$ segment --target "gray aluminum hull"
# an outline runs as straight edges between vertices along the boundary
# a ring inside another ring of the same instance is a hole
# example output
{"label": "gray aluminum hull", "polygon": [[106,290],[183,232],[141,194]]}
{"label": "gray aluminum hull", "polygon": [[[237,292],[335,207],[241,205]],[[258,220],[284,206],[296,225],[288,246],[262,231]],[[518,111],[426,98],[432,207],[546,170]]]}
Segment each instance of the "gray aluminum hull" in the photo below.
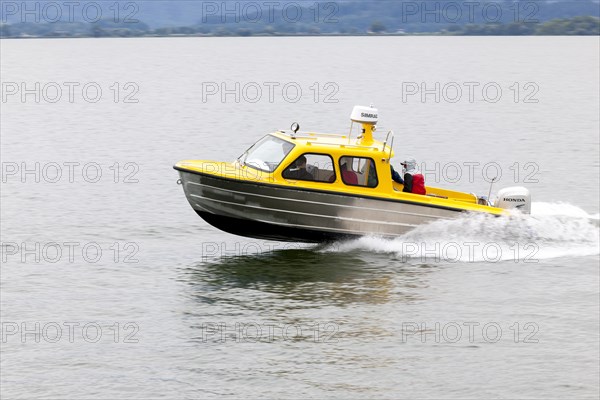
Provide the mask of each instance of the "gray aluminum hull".
{"label": "gray aluminum hull", "polygon": [[190,204],[197,213],[210,224],[229,233],[256,238],[298,242],[322,242],[371,235],[390,237],[399,236],[419,225],[439,219],[447,219],[456,217],[465,210],[449,208],[429,206],[397,200],[389,200],[366,196],[349,195],[331,192],[229,179],[176,168],[180,174],[185,194]]}

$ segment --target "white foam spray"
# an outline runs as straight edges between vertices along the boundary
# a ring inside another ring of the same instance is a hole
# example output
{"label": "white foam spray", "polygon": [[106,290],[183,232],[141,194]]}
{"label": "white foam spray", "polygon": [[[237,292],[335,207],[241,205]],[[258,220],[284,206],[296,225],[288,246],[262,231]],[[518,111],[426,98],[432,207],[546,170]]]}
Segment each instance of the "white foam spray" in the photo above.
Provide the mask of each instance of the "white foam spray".
{"label": "white foam spray", "polygon": [[441,220],[420,226],[400,237],[391,239],[370,236],[351,241],[342,242],[326,247],[322,251],[336,251],[345,252],[359,250],[375,252],[392,253],[403,259],[427,262],[473,262],[490,261],[537,262],[542,259],[596,255],[600,254],[600,239],[598,223],[598,215],[590,215],[580,208],[566,203],[555,203],[533,202],[531,215],[518,214],[505,217],[499,217],[483,214],[466,214],[457,219]]}

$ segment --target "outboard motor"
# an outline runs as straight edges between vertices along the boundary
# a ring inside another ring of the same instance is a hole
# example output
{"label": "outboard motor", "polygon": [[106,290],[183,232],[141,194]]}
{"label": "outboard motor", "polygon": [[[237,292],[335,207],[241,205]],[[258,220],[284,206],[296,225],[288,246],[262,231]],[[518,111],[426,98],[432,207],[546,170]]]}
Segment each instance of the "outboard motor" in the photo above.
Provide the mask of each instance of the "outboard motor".
{"label": "outboard motor", "polygon": [[531,196],[529,190],[523,187],[510,187],[501,189],[498,193],[494,206],[499,208],[508,209],[516,209],[524,213],[529,214],[531,213]]}

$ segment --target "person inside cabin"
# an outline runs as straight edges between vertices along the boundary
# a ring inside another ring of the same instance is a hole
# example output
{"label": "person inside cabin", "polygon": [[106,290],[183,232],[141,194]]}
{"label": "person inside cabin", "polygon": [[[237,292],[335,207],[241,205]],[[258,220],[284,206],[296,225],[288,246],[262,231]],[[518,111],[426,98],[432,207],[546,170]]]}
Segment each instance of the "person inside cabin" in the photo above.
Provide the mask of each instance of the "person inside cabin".
{"label": "person inside cabin", "polygon": [[[347,162],[348,161],[343,161],[341,165],[341,173],[343,180],[344,183],[348,185],[358,185],[358,178],[355,172],[351,171],[348,167]],[[344,160],[347,158],[343,158]]]}
{"label": "person inside cabin", "polygon": [[416,162],[414,158],[408,158],[401,164],[403,167],[404,183],[404,187],[403,192],[425,195],[426,191],[424,181],[424,177],[416,167]]}
{"label": "person inside cabin", "polygon": [[288,179],[309,180],[314,180],[314,177],[307,171],[306,166],[307,160],[305,156],[300,156],[295,162],[295,169],[290,170],[284,174],[284,178]]}
{"label": "person inside cabin", "polygon": [[366,163],[365,168],[368,168],[368,172],[367,185],[368,187],[373,188],[377,186],[378,184],[378,180],[375,166],[373,161],[372,160],[367,164]]}

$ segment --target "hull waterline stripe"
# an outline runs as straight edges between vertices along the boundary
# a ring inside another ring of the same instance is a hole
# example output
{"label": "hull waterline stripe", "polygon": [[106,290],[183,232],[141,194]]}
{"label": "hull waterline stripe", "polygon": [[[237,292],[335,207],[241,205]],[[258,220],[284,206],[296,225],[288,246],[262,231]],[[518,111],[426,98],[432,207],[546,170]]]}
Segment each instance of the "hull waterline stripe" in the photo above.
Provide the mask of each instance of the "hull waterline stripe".
{"label": "hull waterline stripe", "polygon": [[219,200],[213,199],[197,195],[191,194],[189,195],[193,197],[215,202],[222,203],[244,207],[256,209],[264,210],[287,213],[310,216],[333,219],[349,221],[354,222],[360,222],[365,223],[390,225],[395,226],[414,227],[417,225],[413,224],[397,223],[392,222],[369,220],[359,219],[318,214],[306,213],[296,211],[292,211],[277,209],[255,206],[231,202],[223,200]]}
{"label": "hull waterline stripe", "polygon": [[364,236],[366,235],[381,236],[385,236],[387,237],[392,236],[397,237],[402,236],[402,234],[382,233],[378,234],[370,231],[365,231],[353,230],[337,228],[327,228],[309,225],[301,225],[286,223],[275,223],[267,221],[261,220],[255,220],[257,221],[269,224],[284,226],[289,227],[304,228],[308,228],[320,231],[340,232],[344,232],[354,234],[359,234]]}
{"label": "hull waterline stripe", "polygon": [[[276,222],[269,221],[257,219],[253,219],[249,221],[259,222],[271,225],[291,227],[302,229],[312,229],[318,231],[323,231],[343,233],[347,233],[362,236],[370,235],[388,237],[392,236],[395,237],[399,237],[404,234],[384,233],[376,233],[369,231],[353,230],[337,228],[331,228],[318,226],[308,225],[301,225],[288,223]],[[201,208],[203,208],[196,203],[193,204]],[[214,215],[219,215],[212,212],[209,212]]]}

